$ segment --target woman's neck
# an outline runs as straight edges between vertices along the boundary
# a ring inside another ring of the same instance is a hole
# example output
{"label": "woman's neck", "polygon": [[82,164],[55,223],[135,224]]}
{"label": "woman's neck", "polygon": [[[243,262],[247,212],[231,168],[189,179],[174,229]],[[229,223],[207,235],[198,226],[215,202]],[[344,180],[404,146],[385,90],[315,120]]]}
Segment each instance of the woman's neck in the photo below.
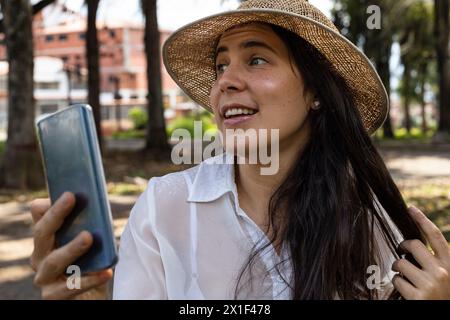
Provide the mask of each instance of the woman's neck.
{"label": "woman's neck", "polygon": [[[261,175],[261,168],[265,166],[258,164],[235,164],[235,178],[240,206],[253,221],[263,230],[268,231],[269,220],[268,207],[270,199],[274,193],[286,178],[291,168],[297,160],[298,157],[305,144],[296,142],[297,148],[294,148],[292,143],[285,145],[280,144],[279,153],[279,169],[274,175]],[[304,141],[307,139],[300,139],[296,141]]]}

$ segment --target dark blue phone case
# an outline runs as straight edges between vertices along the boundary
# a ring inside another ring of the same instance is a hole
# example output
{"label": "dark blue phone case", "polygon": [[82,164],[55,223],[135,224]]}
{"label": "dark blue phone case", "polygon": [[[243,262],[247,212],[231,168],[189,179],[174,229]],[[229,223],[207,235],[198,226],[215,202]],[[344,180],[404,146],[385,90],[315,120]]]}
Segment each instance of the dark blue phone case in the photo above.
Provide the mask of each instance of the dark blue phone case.
{"label": "dark blue phone case", "polygon": [[105,180],[98,141],[91,106],[78,104],[64,109],[55,113],[41,117],[36,122],[37,134],[41,150],[47,181],[47,185],[52,204],[66,191],[74,192],[76,199],[76,205],[56,234],[56,241],[57,247],[65,245],[77,236],[81,231],[86,230],[92,233],[94,242],[90,250],[73,264],[79,266],[82,273],[92,272],[112,267],[117,261],[117,252],[112,223],[112,217],[108,199]]}

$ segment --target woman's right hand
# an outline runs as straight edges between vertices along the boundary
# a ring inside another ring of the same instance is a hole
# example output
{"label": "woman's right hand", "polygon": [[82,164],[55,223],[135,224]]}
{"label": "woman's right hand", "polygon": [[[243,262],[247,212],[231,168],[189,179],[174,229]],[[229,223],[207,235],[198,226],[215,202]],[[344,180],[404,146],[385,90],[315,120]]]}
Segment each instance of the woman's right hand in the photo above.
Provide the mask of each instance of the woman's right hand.
{"label": "woman's right hand", "polygon": [[89,250],[92,245],[93,241],[92,235],[86,231],[81,232],[77,237],[67,244],[59,248],[55,248],[55,233],[61,226],[64,220],[74,207],[75,203],[75,196],[69,192],[65,192],[51,207],[49,199],[40,199],[34,200],[31,204],[31,212],[34,224],[34,230],[33,234],[34,242],[34,250],[30,260],[31,266],[36,273],[34,280],[34,284],[41,289],[42,299],[105,299],[107,296],[107,283],[112,277],[112,270],[108,269],[82,276],[80,283],[80,289],[69,289],[67,285],[67,279],[65,275],[68,266]]}

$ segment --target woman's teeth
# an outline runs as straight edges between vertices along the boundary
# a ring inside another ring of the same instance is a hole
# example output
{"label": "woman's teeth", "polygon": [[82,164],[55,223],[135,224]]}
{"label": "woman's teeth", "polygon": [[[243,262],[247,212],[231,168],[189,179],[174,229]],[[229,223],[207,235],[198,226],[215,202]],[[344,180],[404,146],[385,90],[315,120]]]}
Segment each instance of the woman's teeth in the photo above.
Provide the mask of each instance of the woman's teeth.
{"label": "woman's teeth", "polygon": [[233,109],[228,109],[225,113],[225,118],[227,118],[239,115],[252,115],[256,113],[256,111],[251,109],[239,108],[231,108]]}

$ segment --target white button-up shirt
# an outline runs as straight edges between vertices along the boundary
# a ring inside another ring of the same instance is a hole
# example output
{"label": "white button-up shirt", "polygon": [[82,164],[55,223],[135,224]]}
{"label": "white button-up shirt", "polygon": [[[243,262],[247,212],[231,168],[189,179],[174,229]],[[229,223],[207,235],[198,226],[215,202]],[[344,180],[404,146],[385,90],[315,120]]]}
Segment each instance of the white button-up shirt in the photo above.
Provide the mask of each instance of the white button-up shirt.
{"label": "white button-up shirt", "polygon": [[[238,276],[255,246],[264,246],[269,241],[265,234],[239,206],[237,191],[234,176],[233,158],[226,153],[206,160],[199,165],[184,171],[150,179],[147,189],[141,194],[132,210],[127,224],[122,235],[119,252],[119,261],[115,269],[113,299],[234,299]],[[249,274],[247,269],[241,281],[237,299],[291,299],[291,290],[282,279],[290,280],[292,268],[287,248],[283,247],[279,257],[271,244],[256,259],[251,270],[253,281],[249,283],[245,275]],[[386,296],[392,288],[390,265],[386,265],[382,269],[381,295]],[[393,262],[394,258],[388,257],[388,264]]]}

